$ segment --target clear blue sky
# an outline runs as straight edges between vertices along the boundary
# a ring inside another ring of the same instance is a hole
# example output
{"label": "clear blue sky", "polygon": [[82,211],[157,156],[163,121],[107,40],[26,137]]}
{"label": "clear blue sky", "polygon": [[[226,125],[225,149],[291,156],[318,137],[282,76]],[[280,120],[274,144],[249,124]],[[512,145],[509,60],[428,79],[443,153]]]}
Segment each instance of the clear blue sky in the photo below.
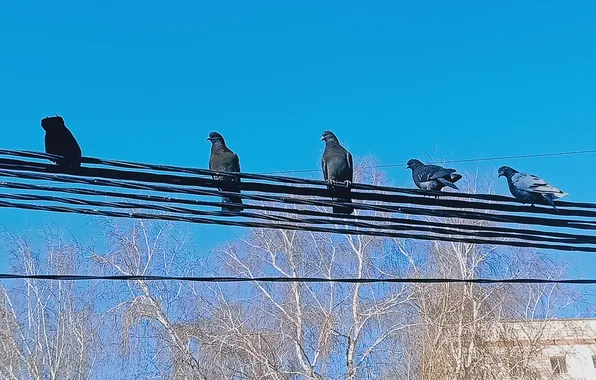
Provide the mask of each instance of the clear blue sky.
{"label": "clear blue sky", "polygon": [[[240,157],[243,170],[250,172],[318,168],[323,145],[318,141],[322,130],[332,129],[356,157],[374,154],[382,164],[403,163],[411,157],[426,158],[424,152],[432,152],[439,160],[550,152],[596,148],[596,5],[595,1],[557,2],[518,1],[480,2],[419,1],[411,2],[300,1],[159,2],[151,1],[4,1],[0,6],[0,100],[3,122],[2,148],[43,150],[42,116],[62,114],[87,156],[205,167],[210,147],[205,138],[210,130],[220,131]],[[458,170],[495,169],[503,163],[539,175],[571,194],[567,200],[596,202],[594,167],[596,155],[457,165]],[[77,225],[88,219],[0,209],[0,220],[8,227],[29,223],[34,230],[52,218]],[[226,237],[231,230],[196,226],[207,247]],[[583,254],[570,254],[595,278],[596,260]],[[395,185],[409,185],[409,172],[400,167],[389,171]],[[502,178],[497,190],[507,193]]]}

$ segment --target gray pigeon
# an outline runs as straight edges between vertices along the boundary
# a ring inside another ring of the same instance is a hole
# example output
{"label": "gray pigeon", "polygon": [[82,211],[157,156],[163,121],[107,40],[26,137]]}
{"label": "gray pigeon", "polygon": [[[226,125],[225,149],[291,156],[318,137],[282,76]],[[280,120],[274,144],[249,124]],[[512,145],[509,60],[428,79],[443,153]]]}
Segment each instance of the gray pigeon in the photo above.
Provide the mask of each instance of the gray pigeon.
{"label": "gray pigeon", "polygon": [[410,159],[407,163],[407,168],[412,169],[412,177],[415,184],[419,189],[428,190],[440,191],[446,186],[458,190],[458,188],[454,183],[463,177],[457,173],[455,169],[447,169],[437,165],[426,165],[416,159]]}
{"label": "gray pigeon", "polygon": [[41,119],[41,127],[46,131],[45,138],[45,149],[46,153],[62,156],[62,159],[54,160],[57,165],[63,168],[79,168],[81,165],[81,159],[82,153],[79,145],[70,131],[65,125],[63,118],[57,115]]}
{"label": "gray pigeon", "polygon": [[[320,141],[325,141],[326,145],[321,161],[324,180],[329,183],[328,187],[335,195],[332,201],[351,203],[350,192],[350,186],[353,180],[353,161],[351,153],[346,150],[339,142],[336,136],[331,131],[324,131]],[[340,214],[353,214],[354,207],[338,206],[333,206],[333,213]],[[333,186],[337,182],[343,182],[346,186]]]}
{"label": "gray pigeon", "polygon": [[[215,132],[211,132],[207,140],[212,142],[211,152],[209,162],[209,169],[213,171],[222,172],[240,172],[239,157],[226,146],[224,139],[221,134]],[[231,184],[220,187],[219,191],[235,192],[240,193],[240,189],[232,184],[240,182],[240,178],[224,175],[213,175],[213,179],[229,182]],[[231,197],[222,197],[222,202],[227,203],[242,204],[242,198],[233,196]],[[222,206],[222,211],[234,211],[239,212],[244,210],[244,207],[240,206]]]}
{"label": "gray pigeon", "polygon": [[498,169],[498,175],[506,177],[511,194],[516,198],[520,200],[524,203],[529,203],[533,205],[536,203],[542,204],[545,202],[552,206],[556,210],[553,200],[567,196],[568,194],[550,185],[544,180],[534,175],[522,173],[508,166],[503,166]]}

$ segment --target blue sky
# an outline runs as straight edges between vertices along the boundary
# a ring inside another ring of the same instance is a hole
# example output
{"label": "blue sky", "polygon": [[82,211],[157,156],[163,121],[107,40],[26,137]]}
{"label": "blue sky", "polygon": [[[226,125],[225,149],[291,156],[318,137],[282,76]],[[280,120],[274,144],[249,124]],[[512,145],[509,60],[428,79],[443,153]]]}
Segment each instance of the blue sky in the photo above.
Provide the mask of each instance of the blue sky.
{"label": "blue sky", "polygon": [[[554,2],[397,2],[311,1],[293,2],[265,1],[193,2],[117,1],[75,2],[11,1],[0,4],[0,101],[3,117],[2,148],[43,150],[42,116],[62,114],[87,156],[204,167],[208,164],[209,144],[204,140],[210,130],[220,131],[240,157],[242,169],[251,172],[318,168],[323,145],[318,141],[322,130],[332,129],[357,158],[372,154],[383,164],[403,163],[412,157],[426,159],[425,151],[442,160],[592,149],[596,138],[596,4],[592,1]],[[459,171],[492,170],[503,164],[537,174],[571,194],[569,201],[595,201],[593,168],[596,154],[457,165]],[[35,230],[49,220],[80,227],[90,219],[0,209],[0,221],[11,230],[26,225]],[[205,248],[219,243],[239,229],[193,226]],[[584,273],[596,278],[596,259],[585,254],[568,253]],[[410,186],[410,173],[401,167],[388,171],[395,186]],[[497,191],[508,192],[501,178]],[[0,257],[0,269],[7,264]]]}

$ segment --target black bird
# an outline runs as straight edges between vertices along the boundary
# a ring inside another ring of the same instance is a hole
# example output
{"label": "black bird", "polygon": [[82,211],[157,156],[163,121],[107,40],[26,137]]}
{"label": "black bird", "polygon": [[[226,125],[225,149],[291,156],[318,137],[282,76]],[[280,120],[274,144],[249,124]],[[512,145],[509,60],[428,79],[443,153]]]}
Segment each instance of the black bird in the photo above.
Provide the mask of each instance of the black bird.
{"label": "black bird", "polygon": [[446,186],[458,190],[458,188],[454,183],[463,177],[457,173],[455,169],[449,169],[436,165],[426,165],[416,159],[410,159],[407,163],[407,168],[412,169],[412,177],[415,184],[419,189],[439,191]]}
{"label": "black bird", "polygon": [[41,127],[46,131],[45,138],[45,149],[46,153],[62,156],[63,159],[52,160],[59,166],[66,168],[79,168],[81,165],[81,159],[82,153],[79,145],[70,131],[65,125],[63,118],[57,115],[41,119]]}
{"label": "black bird", "polygon": [[[229,149],[226,144],[222,135],[217,132],[210,132],[207,140],[212,142],[209,164],[209,169],[213,171],[222,172],[240,172],[239,156]],[[219,190],[223,191],[240,193],[240,189],[232,184],[241,182],[239,177],[224,175],[212,175],[213,179],[229,182],[231,184],[222,186]],[[242,198],[233,196],[229,197],[222,197],[222,202],[227,203],[242,204]],[[239,212],[245,209],[241,206],[222,206],[222,211],[234,211]]]}
{"label": "black bird", "polygon": [[[325,141],[326,145],[322,158],[322,168],[324,179],[329,183],[328,188],[337,196],[332,199],[339,202],[351,203],[350,192],[350,186],[353,180],[353,161],[351,153],[346,150],[339,142],[336,136],[331,131],[324,131],[320,141]],[[353,214],[354,207],[338,206],[333,206],[333,213],[340,214]],[[346,186],[333,186],[338,182],[343,182]]]}
{"label": "black bird", "polygon": [[552,186],[542,179],[534,175],[519,172],[511,167],[503,166],[498,169],[498,175],[506,177],[511,194],[516,198],[520,200],[524,203],[529,203],[533,205],[536,203],[542,204],[545,202],[552,206],[556,210],[553,200],[567,196],[568,194]]}

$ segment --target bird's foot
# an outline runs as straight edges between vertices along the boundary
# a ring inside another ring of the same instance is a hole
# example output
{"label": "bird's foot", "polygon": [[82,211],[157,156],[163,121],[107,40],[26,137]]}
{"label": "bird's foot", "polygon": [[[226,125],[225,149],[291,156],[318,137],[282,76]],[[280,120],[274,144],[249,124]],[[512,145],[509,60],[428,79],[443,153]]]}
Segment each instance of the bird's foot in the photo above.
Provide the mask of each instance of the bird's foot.
{"label": "bird's foot", "polygon": [[344,181],[344,182],[347,188],[350,188],[352,184],[352,182],[348,180]]}

